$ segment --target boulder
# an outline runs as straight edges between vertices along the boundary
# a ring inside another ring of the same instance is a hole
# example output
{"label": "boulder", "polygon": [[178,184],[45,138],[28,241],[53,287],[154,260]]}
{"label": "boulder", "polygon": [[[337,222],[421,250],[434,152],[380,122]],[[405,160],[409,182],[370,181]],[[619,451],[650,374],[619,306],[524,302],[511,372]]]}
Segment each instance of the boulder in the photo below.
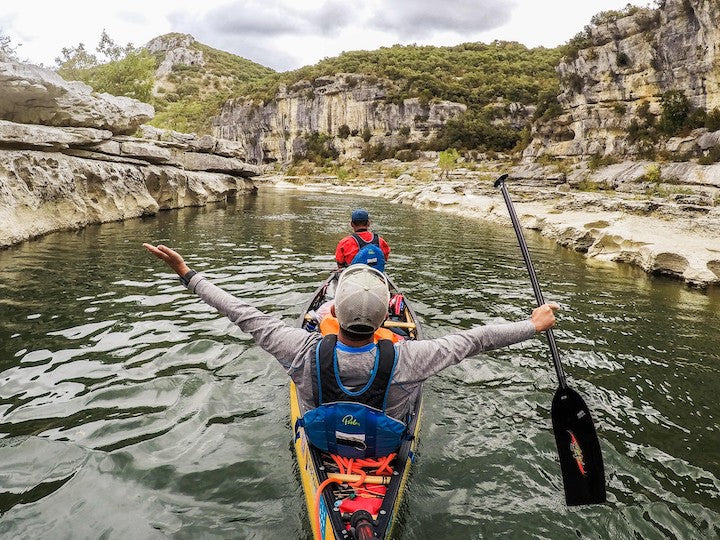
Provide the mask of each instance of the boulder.
{"label": "boulder", "polygon": [[701,151],[706,151],[716,146],[720,145],[720,131],[716,131],[712,132],[707,132],[700,136],[697,140],[697,145]]}
{"label": "boulder", "polygon": [[154,110],[151,105],[126,97],[94,93],[91,87],[81,82],[68,82],[51,70],[37,66],[6,60],[0,62],[0,119],[22,124],[40,124],[48,126],[69,127],[86,127],[107,130],[116,134],[131,133],[154,116]]}

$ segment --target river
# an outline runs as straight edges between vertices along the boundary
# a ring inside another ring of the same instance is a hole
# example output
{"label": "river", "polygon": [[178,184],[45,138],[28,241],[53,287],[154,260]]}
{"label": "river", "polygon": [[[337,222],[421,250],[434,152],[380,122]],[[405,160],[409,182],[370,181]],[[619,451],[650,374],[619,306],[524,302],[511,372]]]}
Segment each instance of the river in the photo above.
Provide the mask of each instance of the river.
{"label": "river", "polygon": [[[310,538],[310,529],[291,450],[286,373],[238,329],[180,286],[174,276],[141,248],[143,240],[177,247],[191,265],[223,288],[293,323],[313,290],[333,266],[334,245],[347,230],[350,210],[364,205],[393,249],[387,271],[413,301],[428,338],[484,323],[525,318],[533,307],[533,296],[512,228],[376,200],[314,193],[262,191],[229,204],[159,213],[156,217],[87,227],[80,231],[55,233],[0,252],[0,534],[5,538],[258,538]],[[584,397],[595,417],[608,477],[608,504],[567,509],[550,422],[550,406],[556,383],[546,343],[540,338],[464,361],[427,382],[420,445],[398,531],[402,539],[539,538],[718,538],[720,527],[720,290],[702,291],[625,266],[588,260],[533,233],[526,234],[545,297],[562,305],[556,335],[570,384]]]}

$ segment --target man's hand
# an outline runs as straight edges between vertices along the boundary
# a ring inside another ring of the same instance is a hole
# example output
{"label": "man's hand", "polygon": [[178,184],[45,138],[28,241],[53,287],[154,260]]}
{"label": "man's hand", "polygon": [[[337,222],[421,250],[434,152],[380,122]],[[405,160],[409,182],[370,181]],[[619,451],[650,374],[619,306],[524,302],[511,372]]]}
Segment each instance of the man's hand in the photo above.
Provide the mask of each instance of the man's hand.
{"label": "man's hand", "polygon": [[537,333],[550,329],[555,323],[554,309],[555,310],[559,309],[559,305],[554,303],[546,303],[532,311],[531,321],[534,325]]}
{"label": "man's hand", "polygon": [[147,243],[143,243],[143,247],[159,259],[163,261],[181,277],[190,271],[190,269],[185,263],[181,255],[175,251],[163,245],[158,245],[157,247]]}

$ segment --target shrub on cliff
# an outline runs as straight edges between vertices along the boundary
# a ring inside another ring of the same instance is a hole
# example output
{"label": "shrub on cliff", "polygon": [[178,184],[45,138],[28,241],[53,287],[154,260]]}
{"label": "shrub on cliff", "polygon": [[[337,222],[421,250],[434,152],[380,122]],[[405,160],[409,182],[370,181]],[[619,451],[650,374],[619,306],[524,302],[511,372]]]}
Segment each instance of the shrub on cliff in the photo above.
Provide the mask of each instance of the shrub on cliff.
{"label": "shrub on cliff", "polygon": [[365,161],[372,162],[377,161],[381,161],[385,159],[389,159],[395,157],[395,152],[394,148],[386,147],[382,142],[377,144],[366,144],[361,152],[361,158]]}
{"label": "shrub on cliff", "polygon": [[660,130],[665,134],[671,136],[677,135],[683,128],[688,127],[688,122],[690,109],[690,105],[684,93],[679,90],[669,90],[662,95],[661,104],[662,112],[659,124]]}
{"label": "shrub on cliff", "polygon": [[441,150],[452,148],[458,148],[463,150],[476,149],[483,151],[487,150],[502,151],[512,150],[521,138],[521,132],[506,125],[492,123],[492,119],[488,117],[486,112],[469,111],[461,117],[451,119],[442,127],[432,149]]}
{"label": "shrub on cliff", "polygon": [[344,124],[339,127],[338,132],[338,136],[342,139],[346,139],[350,136],[351,132],[350,127],[345,124]]}
{"label": "shrub on cliff", "polygon": [[533,120],[547,121],[560,115],[563,111],[562,107],[557,99],[558,89],[544,92],[539,96],[536,110],[533,117]]}
{"label": "shrub on cliff", "polygon": [[592,47],[593,43],[591,37],[590,27],[586,26],[584,30],[576,34],[565,44],[561,48],[563,56],[567,61],[574,61],[578,56],[580,51]]}
{"label": "shrub on cliff", "polygon": [[710,131],[715,131],[720,130],[720,109],[716,108],[707,113],[705,121],[705,127]]}
{"label": "shrub on cliff", "polygon": [[147,102],[151,101],[156,60],[149,52],[136,48],[130,43],[124,46],[117,45],[103,29],[99,43],[96,49],[97,54],[90,53],[81,42],[77,47],[66,47],[62,49],[61,56],[56,58],[58,74],[67,80],[79,80],[89,85],[97,92],[104,92],[115,95],[121,95]]}
{"label": "shrub on cliff", "polygon": [[707,153],[702,156],[698,159],[698,164],[703,165],[710,165],[716,163],[720,161],[720,145],[715,145],[708,150]]}
{"label": "shrub on cliff", "polygon": [[304,152],[296,156],[295,160],[304,159],[313,162],[318,165],[323,165],[330,161],[335,160],[339,157],[339,153],[332,144],[332,137],[326,134],[313,132],[304,137]]}
{"label": "shrub on cliff", "polygon": [[[669,90],[662,95],[661,102],[662,112],[658,127],[662,133],[668,136],[673,136],[701,127],[705,127],[715,124],[714,111],[708,114],[703,108],[693,108],[685,95],[681,90]],[[713,117],[708,120],[709,116]]]}

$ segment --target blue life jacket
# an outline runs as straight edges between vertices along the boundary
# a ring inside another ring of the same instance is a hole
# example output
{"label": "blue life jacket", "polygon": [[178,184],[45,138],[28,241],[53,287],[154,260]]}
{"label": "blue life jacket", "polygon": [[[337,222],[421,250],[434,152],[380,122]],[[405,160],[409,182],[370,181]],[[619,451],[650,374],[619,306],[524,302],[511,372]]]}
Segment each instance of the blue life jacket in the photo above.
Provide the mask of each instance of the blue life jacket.
{"label": "blue life jacket", "polygon": [[375,268],[380,272],[384,272],[386,260],[379,243],[379,236],[374,233],[372,238],[369,242],[364,240],[360,235],[356,233],[352,235],[358,245],[359,250],[353,259],[350,264],[365,264]]}
{"label": "blue life jacket", "polygon": [[378,340],[375,363],[368,381],[364,387],[355,392],[344,387],[340,378],[336,353],[337,335],[331,334],[326,336],[319,342],[312,368],[313,396],[316,408],[307,412],[300,421],[311,444],[320,450],[350,458],[364,458],[385,456],[397,450],[407,434],[406,424],[385,414],[387,396],[397,360],[397,354],[391,340]]}

